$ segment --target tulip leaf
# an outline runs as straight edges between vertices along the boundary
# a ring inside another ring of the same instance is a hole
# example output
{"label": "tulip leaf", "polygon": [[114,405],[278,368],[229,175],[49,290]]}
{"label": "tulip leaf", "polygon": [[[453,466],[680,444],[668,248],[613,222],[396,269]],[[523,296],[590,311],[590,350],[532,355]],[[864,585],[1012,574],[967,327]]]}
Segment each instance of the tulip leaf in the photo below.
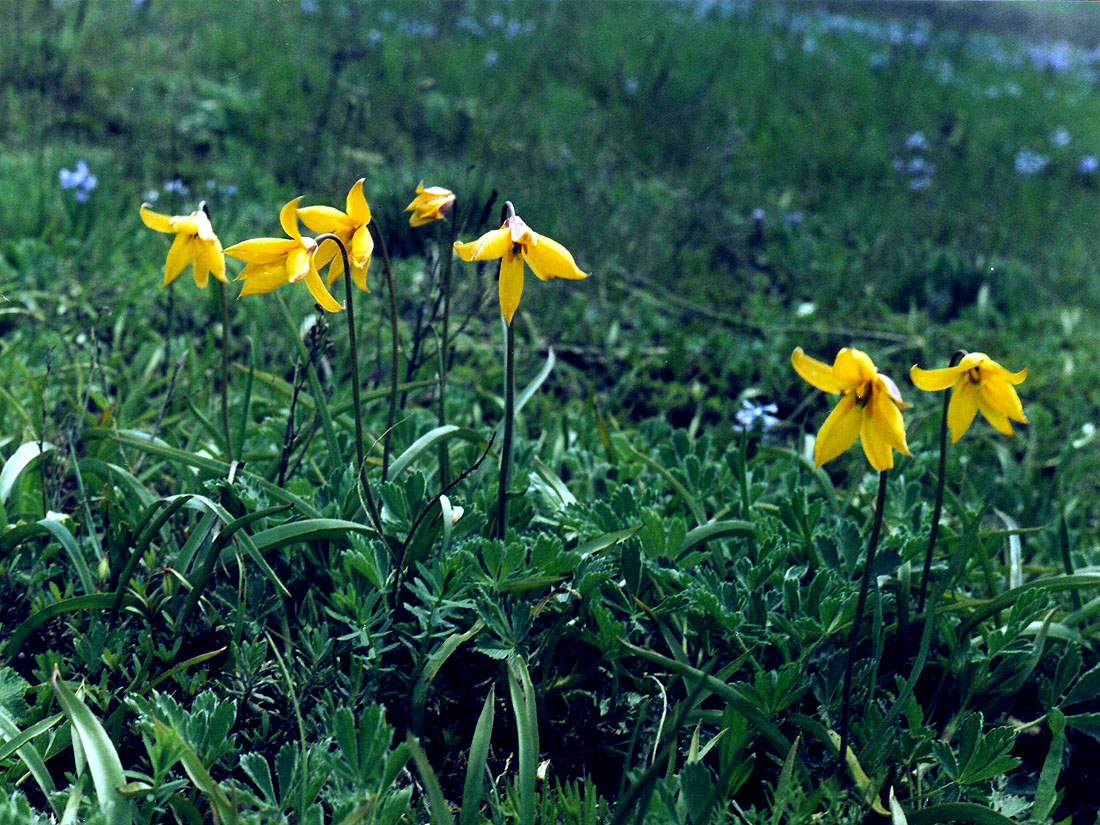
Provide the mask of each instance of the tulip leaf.
{"label": "tulip leaf", "polygon": [[468,762],[463,791],[459,825],[473,825],[480,820],[479,810],[484,791],[484,779],[494,721],[495,683],[492,683],[475,728],[469,752]]}
{"label": "tulip leaf", "polygon": [[934,823],[974,823],[974,825],[1015,825],[1015,821],[987,807],[973,803],[957,802],[934,805],[920,810],[907,812],[906,817],[909,825],[934,825]]}
{"label": "tulip leaf", "polygon": [[729,520],[708,523],[698,526],[687,533],[677,552],[677,558],[681,557],[691,549],[708,541],[735,535],[744,536],[755,536],[756,528],[751,522],[738,520]]}
{"label": "tulip leaf", "polygon": [[[5,654],[10,662],[29,636],[41,625],[61,614],[83,610],[105,609],[110,607],[114,598],[114,592],[95,593],[74,597],[50,604],[33,614],[16,628],[8,639]],[[132,597],[124,597],[124,601],[133,602]]]}
{"label": "tulip leaf", "polygon": [[63,682],[57,665],[55,665],[51,683],[62,709],[72,724],[73,730],[79,740],[90,770],[100,808],[107,825],[128,825],[132,820],[131,802],[118,790],[127,782],[117,751],[101,724],[83,702]]}
{"label": "tulip leaf", "polygon": [[444,425],[431,430],[420,437],[394,460],[390,466],[389,480],[392,481],[417,458],[432,446],[452,438],[459,438],[480,446],[484,446],[486,442],[485,438],[474,430],[453,425]]}
{"label": "tulip leaf", "polygon": [[30,465],[44,453],[54,449],[53,445],[47,442],[41,444],[35,440],[20,445],[4,464],[0,472],[0,504],[6,503],[17,480]]}

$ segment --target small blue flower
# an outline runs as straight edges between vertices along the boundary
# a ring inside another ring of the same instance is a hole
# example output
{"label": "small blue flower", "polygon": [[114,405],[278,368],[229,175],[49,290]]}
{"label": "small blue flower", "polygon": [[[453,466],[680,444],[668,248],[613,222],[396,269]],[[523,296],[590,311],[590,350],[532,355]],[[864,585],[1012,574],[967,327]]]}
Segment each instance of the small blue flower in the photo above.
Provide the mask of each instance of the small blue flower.
{"label": "small blue flower", "polygon": [[923,132],[917,131],[911,134],[906,138],[904,146],[906,150],[917,152],[929,149],[929,144]]}
{"label": "small blue flower", "polygon": [[74,197],[77,201],[82,203],[86,201],[90,192],[98,186],[98,178],[91,173],[85,161],[79,159],[74,170],[61,169],[59,173],[59,182],[63,190],[75,189]]}
{"label": "small blue flower", "polygon": [[759,405],[748,399],[742,399],[741,409],[734,414],[735,422],[732,429],[736,432],[763,432],[771,429],[780,423],[775,415],[778,411],[777,405],[773,403],[763,405]]}
{"label": "small blue flower", "polygon": [[492,68],[496,66],[499,60],[499,54],[494,50],[488,50],[484,57],[484,63],[487,68]]}
{"label": "small blue flower", "polygon": [[1086,155],[1081,158],[1079,162],[1078,169],[1079,174],[1088,177],[1095,175],[1100,169],[1100,159],[1093,155]]}
{"label": "small blue flower", "polygon": [[791,231],[795,231],[801,228],[804,219],[802,211],[792,211],[784,214],[784,221],[786,225]]}
{"label": "small blue flower", "polygon": [[1042,172],[1049,164],[1049,159],[1029,148],[1023,148],[1017,152],[1014,163],[1016,171],[1020,174],[1031,176]]}
{"label": "small blue flower", "polygon": [[177,177],[176,179],[166,182],[163,187],[166,192],[178,194],[181,196],[186,196],[190,190],[185,183]]}
{"label": "small blue flower", "polygon": [[1061,126],[1058,126],[1051,137],[1051,141],[1055,146],[1064,147],[1070,142],[1070,136],[1068,130]]}
{"label": "small blue flower", "polygon": [[300,9],[302,13],[311,15],[316,13],[320,8],[315,0],[301,0]]}

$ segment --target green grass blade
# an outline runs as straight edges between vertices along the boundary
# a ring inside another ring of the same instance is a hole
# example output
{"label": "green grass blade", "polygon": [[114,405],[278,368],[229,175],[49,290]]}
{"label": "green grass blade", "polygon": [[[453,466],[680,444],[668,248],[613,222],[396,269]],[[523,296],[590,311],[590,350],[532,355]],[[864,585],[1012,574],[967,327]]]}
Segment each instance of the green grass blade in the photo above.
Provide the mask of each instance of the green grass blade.
{"label": "green grass blade", "polygon": [[459,825],[477,825],[479,817],[480,807],[484,793],[485,773],[494,721],[495,683],[492,684],[475,728],[468,757],[468,762],[463,791]]}
{"label": "green grass blade", "polygon": [[39,786],[56,816],[60,815],[57,807],[50,797],[56,790],[52,776],[46,767],[39,750],[29,741],[46,730],[62,718],[63,714],[59,714],[41,721],[22,732],[7,713],[0,709],[0,734],[7,740],[0,748],[0,761],[15,752],[22,761]]}
{"label": "green grass blade", "polygon": [[40,626],[55,617],[67,612],[109,608],[114,598],[114,593],[95,593],[66,599],[47,606],[33,614],[16,628],[9,638],[4,655],[11,661],[29,636]]}
{"label": "green grass blade", "polygon": [[[184,494],[163,499],[150,505],[146,518],[148,521],[140,532],[129,557],[120,574],[115,591],[115,599],[109,612],[108,623],[112,624],[117,617],[126,590],[140,560],[153,537],[168,520],[191,499],[191,495]],[[154,510],[163,503],[168,504],[156,518],[152,518]]]}
{"label": "green grass blade", "polygon": [[974,823],[974,825],[1015,825],[1015,821],[989,808],[973,803],[946,803],[931,806],[917,811],[907,812],[908,825],[932,825],[936,823]]}
{"label": "green grass blade", "polygon": [[36,522],[59,541],[69,558],[77,574],[85,594],[91,594],[97,591],[91,571],[76,540],[68,529],[60,522],[50,518],[44,518]]}
{"label": "green grass blade", "polygon": [[132,820],[132,807],[130,801],[118,790],[126,781],[118,753],[103,727],[83,702],[64,684],[57,666],[55,665],[51,682],[54,691],[65,714],[69,719],[80,740],[93,781],[100,807],[107,825],[129,825]]}
{"label": "green grass blade", "polygon": [[216,816],[224,823],[236,825],[240,820],[236,809],[221,787],[211,776],[194,751],[179,735],[173,728],[154,718],[153,723],[159,736],[172,743],[180,754],[180,760],[188,776],[199,791],[206,795]]}
{"label": "green grass blade", "polygon": [[411,756],[426,790],[430,812],[430,821],[432,825],[454,825],[454,820],[444,797],[438,780],[423,750],[415,738],[411,735],[405,740]]}
{"label": "green grass blade", "polygon": [[412,715],[414,731],[419,731],[422,723],[424,708],[430,684],[448,659],[461,645],[473,637],[485,627],[485,622],[479,618],[469,629],[463,632],[456,632],[443,641],[439,646],[429,657],[413,688],[412,695]]}
{"label": "green grass blade", "polygon": [[698,526],[687,533],[677,553],[677,558],[681,557],[693,548],[710,540],[736,535],[741,536],[754,536],[757,528],[750,522],[737,520],[728,520],[709,523]]}
{"label": "green grass blade", "polygon": [[389,480],[392,481],[417,458],[425,452],[430,452],[431,448],[452,438],[459,438],[482,447],[486,444],[486,440],[482,435],[471,429],[459,427],[455,425],[445,425],[431,430],[420,437],[392,462],[390,469]]}
{"label": "green grass blade", "polygon": [[0,472],[0,504],[6,503],[17,480],[34,462],[43,453],[55,449],[51,443],[44,443],[40,446],[39,442],[31,441],[20,445],[4,464]]}

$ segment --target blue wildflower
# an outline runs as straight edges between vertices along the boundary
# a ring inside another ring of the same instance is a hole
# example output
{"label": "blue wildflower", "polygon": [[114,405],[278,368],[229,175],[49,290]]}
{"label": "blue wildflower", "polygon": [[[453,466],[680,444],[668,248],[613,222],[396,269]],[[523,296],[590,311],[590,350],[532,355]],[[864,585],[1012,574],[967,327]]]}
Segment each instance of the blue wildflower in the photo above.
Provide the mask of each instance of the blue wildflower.
{"label": "blue wildflower", "polygon": [[67,190],[71,189],[75,190],[74,195],[75,200],[79,202],[85,202],[90,192],[98,186],[98,178],[91,173],[85,161],[79,159],[74,170],[62,168],[59,173],[59,181],[62,189]]}
{"label": "blue wildflower", "polygon": [[1031,176],[1042,172],[1049,164],[1048,158],[1029,148],[1023,148],[1017,152],[1014,163],[1016,171],[1020,174]]}
{"label": "blue wildflower", "polygon": [[779,424],[779,420],[775,415],[778,411],[777,405],[773,403],[764,405],[756,404],[748,399],[742,399],[741,408],[734,414],[735,422],[732,429],[736,432],[761,432],[769,430]]}

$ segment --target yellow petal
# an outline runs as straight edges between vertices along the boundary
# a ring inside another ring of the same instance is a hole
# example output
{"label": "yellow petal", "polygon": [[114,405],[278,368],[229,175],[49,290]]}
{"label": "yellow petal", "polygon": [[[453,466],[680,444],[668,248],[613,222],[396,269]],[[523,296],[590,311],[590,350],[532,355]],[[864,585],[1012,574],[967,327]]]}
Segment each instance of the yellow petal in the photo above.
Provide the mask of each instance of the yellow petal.
{"label": "yellow petal", "polygon": [[248,263],[237,278],[244,281],[240,296],[266,293],[272,291],[288,282],[285,264],[281,263],[267,264]]}
{"label": "yellow petal", "polygon": [[208,248],[208,254],[210,258],[210,269],[213,275],[221,281],[226,283],[226,266],[224,254],[220,240],[215,237],[212,243]]}
{"label": "yellow petal", "polygon": [[296,283],[306,278],[311,268],[314,268],[309,252],[303,245],[291,250],[287,256],[285,265],[288,277],[289,283]]}
{"label": "yellow petal", "polygon": [[834,376],[844,392],[854,388],[873,380],[877,372],[875,365],[865,353],[856,349],[847,347],[840,350],[835,358],[832,370]]}
{"label": "yellow petal", "polygon": [[455,251],[464,261],[478,261],[499,258],[503,258],[505,254],[511,252],[513,245],[511,233],[506,225],[499,229],[488,232],[476,240],[468,243],[455,242],[454,247]]}
{"label": "yellow petal", "polygon": [[914,385],[925,391],[943,391],[954,385],[960,375],[966,372],[967,368],[962,366],[951,367],[939,369],[925,370],[914,365],[910,371],[910,378]]}
{"label": "yellow petal", "polygon": [[171,247],[166,261],[164,286],[171,283],[194,257],[195,237],[187,234],[177,234]]}
{"label": "yellow petal", "polygon": [[967,376],[963,376],[956,383],[948,408],[948,424],[952,437],[952,444],[956,443],[966,431],[976,415],[979,405],[979,393],[976,385]]}
{"label": "yellow petal", "polygon": [[357,229],[351,239],[349,247],[349,255],[354,265],[365,270],[369,264],[374,247],[374,242],[369,230],[365,224]]}
{"label": "yellow petal", "polygon": [[331,233],[339,235],[350,234],[350,231],[355,224],[346,214],[335,208],[327,206],[309,206],[297,210],[298,217],[309,229],[318,234]]}
{"label": "yellow petal", "polygon": [[327,282],[330,287],[344,272],[343,256],[333,241],[322,242],[314,256],[314,265],[320,270],[331,261]]}
{"label": "yellow petal", "polygon": [[519,304],[523,288],[523,260],[522,256],[513,255],[510,248],[502,258],[501,268],[498,287],[501,312],[506,322],[510,325],[515,312]]}
{"label": "yellow petal", "polygon": [[225,263],[220,244],[216,238],[212,241],[207,241],[200,238],[196,240],[194,260],[196,282],[204,288],[206,284],[206,277],[200,278],[199,270],[212,273],[215,277],[224,282],[225,278]]}
{"label": "yellow petal", "polygon": [[988,422],[997,430],[1003,434],[1011,436],[1014,435],[1014,431],[1007,417],[979,402],[979,409]]}
{"label": "yellow petal", "polygon": [[868,461],[875,470],[880,471],[891,469],[893,465],[893,451],[882,435],[871,423],[869,417],[864,416],[860,434],[861,445]]}
{"label": "yellow petal", "polygon": [[798,374],[808,383],[818,389],[831,393],[842,393],[842,387],[833,374],[832,367],[805,354],[801,347],[796,347],[791,356],[791,363]]}
{"label": "yellow petal", "polygon": [[560,244],[546,236],[536,235],[536,241],[533,245],[525,246],[524,258],[535,275],[541,280],[547,280],[554,277],[570,279],[583,279],[589,276],[578,268],[572,255]]}
{"label": "yellow petal", "polygon": [[360,178],[350,189],[346,199],[346,208],[348,216],[354,225],[363,226],[371,222],[371,212],[363,191],[364,178]]}
{"label": "yellow petal", "polygon": [[345,307],[336,301],[326,288],[316,268],[310,265],[305,276],[305,280],[308,287],[315,300],[327,311],[334,312],[342,311]]}
{"label": "yellow petal", "polygon": [[143,222],[147,227],[156,231],[167,233],[173,231],[170,227],[171,217],[159,213],[153,212],[148,204],[143,203],[140,208],[140,214]]}
{"label": "yellow petal", "polygon": [[287,236],[292,239],[301,242],[301,236],[298,228],[297,213],[298,206],[303,197],[299,196],[285,204],[280,213],[280,223]]}
{"label": "yellow petal", "polygon": [[845,394],[823,424],[816,438],[814,455],[816,467],[819,467],[837,457],[849,448],[859,436],[862,416],[861,410],[856,406],[854,394]]}
{"label": "yellow petal", "polygon": [[861,433],[866,452],[866,441],[869,434],[876,442],[880,442],[909,456],[902,414],[890,395],[877,387],[865,409]]}
{"label": "yellow petal", "polygon": [[258,238],[244,241],[225,249],[223,254],[251,263],[264,265],[276,263],[285,259],[289,252],[299,246],[297,242],[287,239],[265,238]]}
{"label": "yellow petal", "polygon": [[201,289],[205,289],[208,283],[209,267],[207,260],[197,246],[196,253],[193,262],[193,273],[196,285]]}
{"label": "yellow petal", "polygon": [[1023,423],[1027,423],[1018,394],[1013,386],[1003,379],[992,377],[986,381],[984,378],[978,383],[980,408],[994,411],[999,415]]}
{"label": "yellow petal", "polygon": [[1026,379],[1028,372],[1028,368],[1025,368],[1015,373],[1009,372],[1005,370],[1004,378],[1011,384],[1018,385]]}

